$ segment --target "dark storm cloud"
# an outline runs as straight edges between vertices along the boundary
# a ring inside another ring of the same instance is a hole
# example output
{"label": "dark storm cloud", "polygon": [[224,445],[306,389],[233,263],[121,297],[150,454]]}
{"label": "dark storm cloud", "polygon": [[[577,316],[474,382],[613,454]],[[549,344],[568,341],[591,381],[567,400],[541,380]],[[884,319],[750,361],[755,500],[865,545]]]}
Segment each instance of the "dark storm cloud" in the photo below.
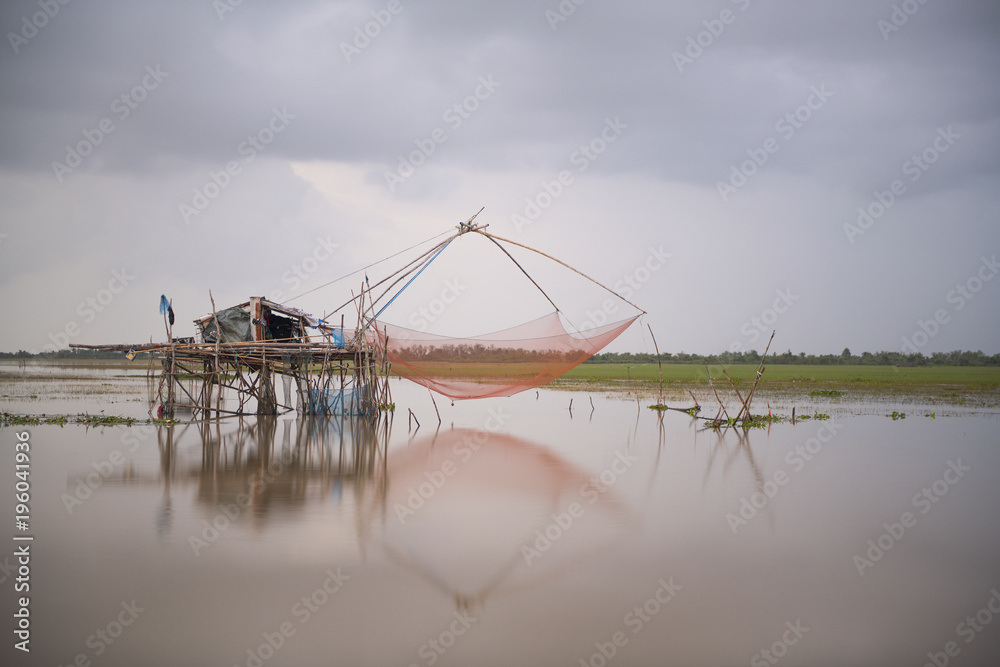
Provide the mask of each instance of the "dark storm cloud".
{"label": "dark storm cloud", "polygon": [[[297,114],[296,132],[274,147],[275,154],[298,159],[358,160],[387,163],[441,123],[444,111],[473,92],[478,77],[492,74],[503,89],[480,110],[475,129],[449,147],[446,159],[466,164],[513,166],[525,158],[549,166],[559,165],[574,142],[588,140],[606,117],[621,115],[632,129],[632,145],[601,164],[601,169],[651,171],[676,179],[711,183],[748,148],[776,133],[775,124],[808,100],[812,86],[825,86],[834,94],[827,109],[818,111],[777,166],[794,171],[812,167],[826,177],[852,178],[860,155],[891,162],[931,138],[937,125],[958,124],[987,131],[1000,106],[992,75],[1000,63],[994,37],[1000,10],[988,3],[928,3],[886,40],[876,22],[891,18],[891,4],[860,2],[601,3],[585,2],[558,23],[551,20],[560,3],[401,2],[393,16],[383,3],[242,3],[219,16],[212,2],[68,4],[15,55],[9,47],[3,55],[4,113],[3,160],[20,168],[44,169],[104,117],[116,122],[116,133],[92,163],[114,169],[143,169],[200,160],[227,160],[242,138],[260,128],[276,106]],[[169,75],[126,119],[111,105],[141,82],[147,67],[158,67]],[[34,2],[5,3],[0,23],[12,32],[37,6]],[[368,44],[357,35],[380,14],[391,19]],[[707,46],[691,48],[689,38],[706,43],[706,32],[720,27]]]}

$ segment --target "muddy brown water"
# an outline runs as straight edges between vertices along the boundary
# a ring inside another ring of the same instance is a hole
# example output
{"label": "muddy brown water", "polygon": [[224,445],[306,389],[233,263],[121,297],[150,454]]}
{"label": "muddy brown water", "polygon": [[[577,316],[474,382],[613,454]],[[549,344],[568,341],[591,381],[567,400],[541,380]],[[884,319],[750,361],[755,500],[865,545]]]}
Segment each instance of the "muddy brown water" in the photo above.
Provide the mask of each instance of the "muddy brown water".
{"label": "muddy brown water", "polygon": [[[0,514],[6,527],[0,552],[0,607],[5,627],[0,663],[11,665],[563,665],[993,665],[1000,652],[1000,422],[991,410],[882,402],[849,403],[782,395],[770,403],[776,413],[831,414],[831,419],[777,424],[759,431],[714,433],[680,412],[657,415],[626,395],[542,390],[508,398],[454,403],[439,398],[440,428],[426,390],[394,380],[395,415],[389,424],[287,415],[163,426],[13,426],[0,429]],[[0,404],[8,412],[41,414],[91,412],[145,417],[148,406],[143,372],[118,369],[22,369],[0,366]],[[25,437],[30,446],[29,530],[16,529],[16,444]],[[15,649],[22,597],[28,597],[29,654]],[[28,573],[19,575],[17,550],[29,545]],[[412,408],[422,425],[408,424],[406,408]]]}

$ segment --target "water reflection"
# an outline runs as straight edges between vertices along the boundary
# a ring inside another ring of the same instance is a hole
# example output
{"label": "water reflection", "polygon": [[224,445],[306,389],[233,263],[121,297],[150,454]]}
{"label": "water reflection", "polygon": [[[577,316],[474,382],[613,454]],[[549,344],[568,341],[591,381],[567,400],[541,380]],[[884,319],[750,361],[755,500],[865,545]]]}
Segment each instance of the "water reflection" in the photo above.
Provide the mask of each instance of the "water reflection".
{"label": "water reflection", "polygon": [[[575,565],[639,532],[638,511],[623,500],[612,480],[574,464],[545,445],[507,434],[464,428],[449,429],[391,446],[392,420],[376,422],[357,418],[302,417],[286,419],[262,416],[254,419],[213,421],[152,427],[159,450],[159,471],[145,470],[128,463],[105,480],[109,487],[159,487],[163,493],[152,523],[161,542],[173,536],[188,540],[191,524],[206,521],[222,532],[230,522],[260,539],[280,539],[277,529],[336,530],[344,523],[356,537],[358,552],[366,559],[373,554],[429,584],[431,588],[453,600],[458,610],[480,608],[493,596],[536,587],[570,571]],[[86,476],[70,475],[70,486]],[[332,504],[345,512],[326,513]]]}
{"label": "water reflection", "polygon": [[764,477],[761,466],[755,458],[751,442],[751,432],[740,429],[731,429],[732,435],[728,435],[727,430],[715,429],[714,434],[715,440],[710,444],[703,481],[703,489],[706,488],[712,473],[716,468],[716,461],[721,459],[722,463],[721,471],[723,478],[727,477],[738,460],[744,460],[752,474],[756,490],[761,491],[764,486]]}
{"label": "water reflection", "polygon": [[426,581],[430,586],[453,599],[458,610],[482,607],[490,596],[538,586],[638,528],[637,517],[612,488],[594,486],[594,476],[539,444],[510,435],[460,428],[428,435],[390,453],[386,470],[387,494],[372,499],[367,511],[376,518],[370,538],[392,561]]}
{"label": "water reflection", "polygon": [[[388,422],[376,423],[357,418],[312,416],[281,420],[277,417],[264,416],[249,420],[219,420],[172,425],[147,426],[147,435],[155,435],[159,453],[158,472],[140,470],[130,461],[101,482],[111,487],[162,486],[162,499],[154,522],[158,536],[170,536],[178,506],[199,508],[209,518],[228,509],[241,516],[241,525],[261,534],[270,522],[307,513],[310,503],[339,503],[346,488],[360,498],[372,493],[383,484],[386,446],[390,428]],[[70,475],[66,485],[71,488],[88,481],[94,473]]]}
{"label": "water reflection", "polygon": [[[772,430],[704,431],[701,423],[674,412],[659,420],[637,401],[599,401],[591,423],[586,400],[576,399],[573,419],[562,393],[537,406],[532,395],[511,404],[513,435],[458,428],[408,436],[405,409],[398,425],[292,417],[91,430],[39,426],[31,435],[38,446],[38,503],[45,508],[45,586],[38,591],[39,626],[50,634],[46,664],[68,664],[122,601],[137,598],[150,612],[102,657],[102,664],[142,664],[143,655],[161,652],[198,664],[246,664],[246,650],[289,618],[297,631],[268,664],[428,664],[418,648],[442,635],[458,609],[480,619],[437,664],[577,664],[624,626],[622,617],[672,577],[683,589],[613,661],[617,664],[745,664],[799,618],[811,630],[788,656],[789,664],[846,664],[866,651],[885,664],[910,664],[953,639],[956,624],[982,607],[996,585],[998,520],[996,474],[1000,467],[994,420],[977,417],[891,421],[882,416],[846,418],[832,439],[835,421],[776,425]],[[340,566],[352,579],[312,620],[301,627],[288,610]],[[854,562],[906,510],[919,520],[873,567],[860,574]],[[924,515],[911,499],[958,459],[973,470]],[[59,498],[96,471],[116,448],[125,454],[83,507],[63,508]],[[219,507],[246,499],[246,509],[207,547],[191,546],[210,522],[226,519]],[[991,664],[1000,636],[990,630],[962,649],[963,664]],[[635,464],[595,497],[592,484],[622,455],[636,458]],[[483,424],[485,409],[459,403],[445,415],[460,424]],[[801,466],[795,452],[812,439],[824,446]],[[555,520],[576,502],[583,511],[564,527]]]}
{"label": "water reflection", "polygon": [[[262,417],[252,421],[241,421],[235,431],[223,433],[219,422],[199,424],[202,459],[199,467],[184,473],[197,480],[197,502],[210,507],[231,503],[245,502],[244,496],[248,497],[252,515],[261,525],[279,511],[299,512],[312,500],[339,500],[346,481],[357,490],[363,489],[366,482],[373,479],[381,461],[384,465],[385,438],[372,423],[357,419],[309,417],[281,422],[274,417]],[[160,451],[173,452],[168,433]],[[173,470],[173,479],[182,476]]]}

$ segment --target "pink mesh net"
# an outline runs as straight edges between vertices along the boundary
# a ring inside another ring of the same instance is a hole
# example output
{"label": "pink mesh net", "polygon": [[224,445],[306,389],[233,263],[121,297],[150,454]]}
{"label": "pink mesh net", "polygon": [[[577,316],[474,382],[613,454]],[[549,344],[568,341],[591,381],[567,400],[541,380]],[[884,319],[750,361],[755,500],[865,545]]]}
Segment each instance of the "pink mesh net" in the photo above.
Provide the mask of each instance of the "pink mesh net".
{"label": "pink mesh net", "polygon": [[575,334],[567,332],[558,313],[554,312],[530,322],[494,333],[466,338],[456,338],[425,333],[382,322],[377,325],[381,345],[386,346],[393,372],[453,399],[469,399],[511,395],[546,384],[594,355],[628,328],[640,315]]}

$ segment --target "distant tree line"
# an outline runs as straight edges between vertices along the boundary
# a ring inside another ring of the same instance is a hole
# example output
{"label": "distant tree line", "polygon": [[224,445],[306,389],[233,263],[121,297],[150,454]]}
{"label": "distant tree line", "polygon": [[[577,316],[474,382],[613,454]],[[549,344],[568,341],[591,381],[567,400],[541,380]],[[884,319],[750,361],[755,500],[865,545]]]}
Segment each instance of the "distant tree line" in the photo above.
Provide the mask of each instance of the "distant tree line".
{"label": "distant tree line", "polygon": [[[944,353],[934,353],[928,356],[918,352],[910,354],[883,351],[875,353],[866,352],[856,356],[846,347],[840,355],[806,355],[803,351],[795,355],[789,350],[781,354],[768,354],[767,363],[774,364],[846,365],[850,364],[899,366],[1000,366],[1000,353],[989,357],[981,351],[955,351]],[[683,353],[661,353],[660,360],[667,363],[716,364],[758,364],[762,356],[755,350],[737,353],[727,352],[711,355],[703,355]],[[654,353],[601,353],[590,358],[586,363],[648,364],[658,361]]]}
{"label": "distant tree line", "polygon": [[394,357],[402,361],[469,362],[486,363],[551,362],[570,363],[578,360],[583,353],[576,351],[542,350],[527,350],[522,348],[487,346],[480,344],[452,344],[436,346],[432,345],[411,345],[399,346],[393,349],[390,341],[390,349]]}
{"label": "distant tree line", "polygon": [[78,359],[82,360],[95,359],[119,359],[124,358],[125,352],[117,352],[96,350],[74,349],[62,349],[62,350],[34,353],[22,350],[15,353],[7,352],[0,352],[0,359]]}
{"label": "distant tree line", "polygon": [[[854,355],[846,348],[838,355],[807,355],[802,352],[794,354],[789,350],[780,354],[769,354],[767,363],[778,364],[844,365],[851,364],[897,366],[1000,366],[1000,354],[988,356],[981,351],[956,351],[926,355],[919,353],[882,352]],[[479,344],[472,346],[465,345],[436,347],[413,346],[399,350],[398,356],[407,360],[436,361],[470,361],[490,363],[556,361],[572,361],[579,357],[579,352],[562,352],[491,347]],[[661,353],[660,360],[667,363],[711,364],[759,364],[761,356],[755,349],[739,353],[727,352],[711,355],[701,355],[682,352],[674,353]],[[22,350],[15,353],[0,351],[0,359],[122,359],[125,353],[93,350],[65,349],[52,352],[33,353]],[[618,353],[608,352],[592,356],[584,363],[612,363],[634,365],[657,363],[656,355],[649,353]]]}

